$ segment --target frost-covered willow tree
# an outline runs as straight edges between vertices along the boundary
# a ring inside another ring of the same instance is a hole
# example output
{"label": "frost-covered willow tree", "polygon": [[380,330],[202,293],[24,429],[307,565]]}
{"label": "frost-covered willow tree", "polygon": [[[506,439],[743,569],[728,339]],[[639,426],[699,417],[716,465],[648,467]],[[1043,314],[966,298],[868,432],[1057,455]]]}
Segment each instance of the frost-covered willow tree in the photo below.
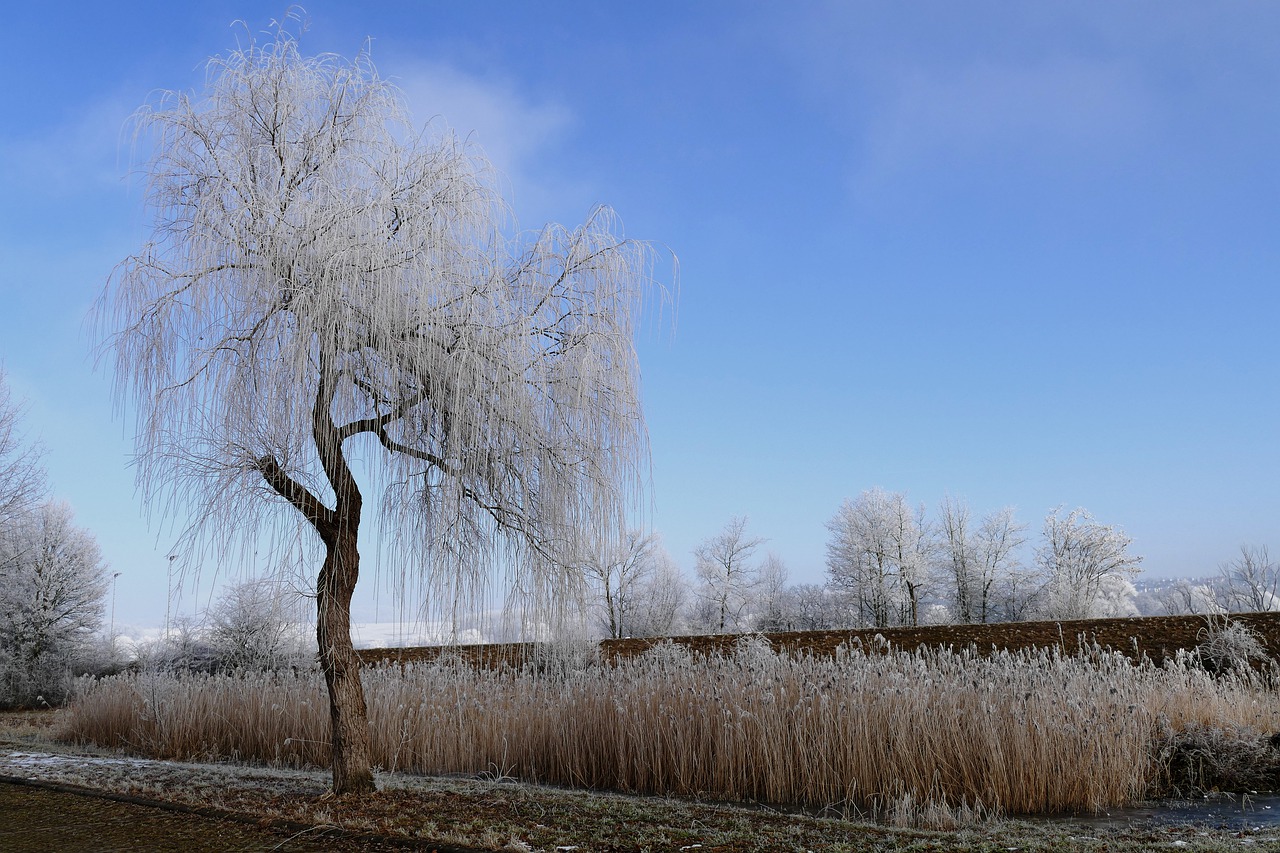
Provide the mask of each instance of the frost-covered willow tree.
{"label": "frost-covered willow tree", "polygon": [[632,331],[651,278],[652,247],[622,237],[612,212],[600,208],[578,229],[550,226],[521,243],[504,229],[508,216],[483,159],[448,133],[419,133],[407,121],[398,92],[377,74],[368,58],[303,57],[287,32],[211,61],[203,96],[168,93],[139,116],[151,153],[146,168],[155,227],[150,242],[117,267],[100,309],[121,397],[137,406],[140,485],[145,501],[165,513],[192,511],[191,535],[217,550],[254,548],[267,534],[315,544],[319,655],[331,699],[334,791],[345,794],[373,789],[365,704],[349,630],[350,605],[360,569],[359,534],[366,494],[376,493],[379,530],[395,532],[389,560],[422,578],[439,598],[477,587],[500,565],[521,588],[549,588],[568,571],[562,553],[580,530],[608,540],[621,530],[648,463]]}

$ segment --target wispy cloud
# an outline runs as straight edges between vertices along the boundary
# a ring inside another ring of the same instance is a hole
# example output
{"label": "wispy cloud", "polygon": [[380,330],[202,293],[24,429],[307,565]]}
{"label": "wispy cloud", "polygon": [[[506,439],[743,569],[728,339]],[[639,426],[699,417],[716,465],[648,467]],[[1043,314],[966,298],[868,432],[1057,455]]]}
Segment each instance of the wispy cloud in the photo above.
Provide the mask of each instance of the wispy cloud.
{"label": "wispy cloud", "polygon": [[[1086,14],[1065,4],[1000,5],[982,13],[948,3],[926,3],[909,13],[892,4],[832,4],[823,5],[823,14],[795,20],[776,18],[761,44],[780,53],[793,72],[792,85],[818,121],[845,139],[843,170],[854,196],[887,204],[902,189],[917,204],[943,184],[970,190],[1007,177],[1026,187],[1048,179],[1054,185],[1109,176],[1140,163],[1182,109],[1180,86],[1172,86],[1168,70],[1181,68],[1180,35],[1156,33],[1149,14],[1121,10],[1102,15]],[[1176,28],[1180,34],[1192,24],[1184,21]]]}
{"label": "wispy cloud", "polygon": [[863,159],[858,171],[863,179],[880,180],[919,170],[999,162],[1009,166],[1055,169],[1066,163],[1104,164],[1128,156],[1138,147],[1152,118],[1153,106],[1138,78],[1121,65],[1062,58],[1029,65],[978,63],[946,71],[913,70],[892,79],[880,94],[881,106],[872,112],[863,131]]}
{"label": "wispy cloud", "polygon": [[577,199],[585,194],[568,171],[555,168],[557,148],[573,125],[573,116],[566,106],[551,100],[536,102],[521,94],[510,82],[482,79],[446,65],[397,61],[393,79],[402,90],[415,123],[437,122],[478,146],[498,172],[508,198],[525,225],[539,225],[544,218],[557,218],[566,208],[579,215]]}
{"label": "wispy cloud", "polygon": [[96,191],[116,189],[128,168],[130,133],[127,120],[137,106],[114,96],[87,104],[75,112],[74,117],[33,132],[19,122],[8,131],[0,131],[0,161],[5,164],[0,173],[0,183],[8,192],[20,195],[37,192],[43,196],[66,198]]}

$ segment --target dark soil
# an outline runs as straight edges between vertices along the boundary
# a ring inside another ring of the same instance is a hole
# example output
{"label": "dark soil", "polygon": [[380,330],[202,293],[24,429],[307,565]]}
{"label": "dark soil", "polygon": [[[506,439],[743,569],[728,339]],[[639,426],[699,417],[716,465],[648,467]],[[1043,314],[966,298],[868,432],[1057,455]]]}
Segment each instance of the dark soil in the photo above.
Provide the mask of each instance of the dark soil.
{"label": "dark soil", "polygon": [[[886,647],[910,651],[922,647],[963,649],[972,647],[981,654],[995,650],[1060,649],[1068,655],[1096,644],[1137,659],[1145,655],[1158,664],[1174,656],[1178,650],[1191,650],[1203,641],[1211,623],[1203,616],[1165,616],[1112,619],[1003,623],[979,625],[949,625],[811,632],[760,633],[777,649],[801,654],[830,655],[840,646],[851,645],[870,651]],[[475,665],[488,666],[534,664],[547,651],[538,644],[495,644],[449,647],[421,647],[360,650],[364,663],[430,661],[448,653]],[[701,653],[725,653],[744,635],[696,635],[679,637],[606,640],[599,644],[603,659],[611,661],[636,655],[667,639]],[[1259,636],[1273,659],[1280,658],[1280,613],[1233,614],[1230,618],[1247,626]]]}
{"label": "dark soil", "polygon": [[195,814],[172,803],[143,803],[131,798],[73,792],[53,786],[0,782],[0,849],[9,853],[62,853],[66,851],[94,851],[98,853],[216,853],[227,851],[281,851],[285,853],[343,853],[347,851],[404,850],[405,846],[372,838],[358,838],[321,826],[264,825],[246,816]]}

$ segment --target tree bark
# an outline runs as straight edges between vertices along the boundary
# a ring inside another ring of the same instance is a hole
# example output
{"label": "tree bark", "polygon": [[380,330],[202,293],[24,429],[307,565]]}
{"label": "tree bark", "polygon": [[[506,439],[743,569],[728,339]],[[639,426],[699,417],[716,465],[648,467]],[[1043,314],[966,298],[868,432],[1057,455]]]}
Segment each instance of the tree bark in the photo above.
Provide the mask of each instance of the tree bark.
{"label": "tree bark", "polygon": [[333,792],[337,795],[370,793],[375,790],[372,772],[371,741],[367,718],[367,708],[360,676],[360,661],[354,650],[350,632],[350,604],[358,577],[359,557],[357,538],[359,512],[358,505],[354,520],[337,526],[325,539],[326,555],[317,583],[317,635],[320,663],[325,676],[330,702]]}
{"label": "tree bark", "polygon": [[317,636],[319,661],[326,680],[330,702],[333,791],[336,795],[367,793],[375,790],[372,774],[371,740],[367,720],[367,708],[360,676],[360,662],[355,653],[350,634],[350,605],[359,574],[358,532],[363,499],[341,452],[336,432],[324,414],[324,408],[319,402],[316,407],[317,448],[336,494],[336,507],[331,510],[305,488],[287,475],[273,456],[263,456],[256,464],[269,485],[296,508],[313,525],[325,546],[325,558],[317,579]]}

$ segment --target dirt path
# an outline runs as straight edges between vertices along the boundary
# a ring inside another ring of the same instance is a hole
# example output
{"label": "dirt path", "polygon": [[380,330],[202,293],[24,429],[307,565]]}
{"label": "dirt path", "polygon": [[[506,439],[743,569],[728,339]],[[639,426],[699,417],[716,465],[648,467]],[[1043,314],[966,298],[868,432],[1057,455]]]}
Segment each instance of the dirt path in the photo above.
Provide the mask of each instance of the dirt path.
{"label": "dirt path", "polygon": [[321,830],[300,831],[255,827],[247,823],[97,796],[89,796],[34,785],[0,782],[0,849],[9,853],[64,853],[68,851],[95,851],[101,853],[248,853],[252,851],[286,851],[290,853],[319,853],[323,851],[374,850],[373,846],[330,836]]}

